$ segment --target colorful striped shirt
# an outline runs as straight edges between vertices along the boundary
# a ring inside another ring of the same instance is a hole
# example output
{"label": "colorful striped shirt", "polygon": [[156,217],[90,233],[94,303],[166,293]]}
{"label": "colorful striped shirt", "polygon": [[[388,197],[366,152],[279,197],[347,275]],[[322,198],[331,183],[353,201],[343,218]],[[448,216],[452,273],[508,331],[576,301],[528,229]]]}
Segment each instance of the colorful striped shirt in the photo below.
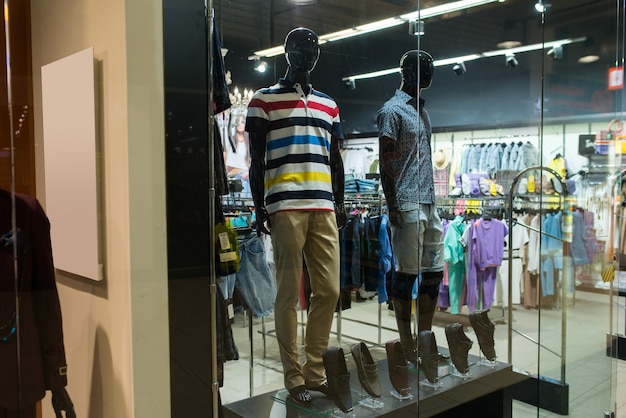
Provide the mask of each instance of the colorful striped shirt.
{"label": "colorful striped shirt", "polygon": [[331,145],[332,137],[343,139],[338,106],[332,98],[311,88],[307,96],[298,83],[292,84],[281,78],[276,85],[256,91],[248,106],[246,125],[246,130],[264,134],[266,138],[265,157],[265,204],[269,214],[284,210],[334,210],[330,160]]}

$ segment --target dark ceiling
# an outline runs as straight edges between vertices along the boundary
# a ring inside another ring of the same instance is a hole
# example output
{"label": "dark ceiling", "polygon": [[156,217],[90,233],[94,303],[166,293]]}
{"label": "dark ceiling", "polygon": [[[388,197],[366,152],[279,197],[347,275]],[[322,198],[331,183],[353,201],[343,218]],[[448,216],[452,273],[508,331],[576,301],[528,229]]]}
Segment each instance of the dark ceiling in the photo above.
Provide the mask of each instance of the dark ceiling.
{"label": "dark ceiling", "polygon": [[[617,14],[625,11],[618,0],[554,0],[543,18],[534,8],[535,0],[506,0],[425,20],[425,36],[410,36],[407,24],[361,36],[322,45],[320,59],[311,77],[314,87],[332,96],[339,103],[345,132],[375,132],[375,115],[377,110],[399,85],[399,75],[357,81],[355,89],[349,89],[341,79],[346,76],[396,67],[402,54],[410,49],[426,49],[437,59],[495,50],[500,41],[515,40],[527,45],[571,37],[587,37],[585,42],[565,46],[563,59],[554,61],[541,51],[518,54],[519,66],[513,69],[506,67],[502,56],[467,62],[467,73],[459,77],[454,74],[451,67],[437,67],[432,87],[425,92],[434,127],[523,125],[536,123],[538,102],[541,96],[551,105],[543,110],[546,117],[574,116],[607,112],[616,108],[618,98],[606,89],[607,70],[615,65],[625,42],[616,35],[624,32]],[[286,34],[296,26],[308,27],[320,35],[450,2],[439,0],[412,1],[402,0],[320,0],[312,6],[293,6],[286,0],[212,0],[215,22],[223,48],[228,49],[225,59],[226,69],[232,73],[232,86],[254,90],[274,84],[285,72],[286,63],[283,55],[268,59],[269,69],[265,74],[256,73],[248,57],[256,50],[281,45]],[[202,81],[206,60],[197,52],[202,50],[204,14],[199,0],[169,0],[164,3],[167,29],[166,50],[166,71],[171,98],[195,90]],[[601,60],[583,66],[577,62],[579,57],[590,52],[598,54]],[[546,90],[542,91],[542,79],[546,82]]]}

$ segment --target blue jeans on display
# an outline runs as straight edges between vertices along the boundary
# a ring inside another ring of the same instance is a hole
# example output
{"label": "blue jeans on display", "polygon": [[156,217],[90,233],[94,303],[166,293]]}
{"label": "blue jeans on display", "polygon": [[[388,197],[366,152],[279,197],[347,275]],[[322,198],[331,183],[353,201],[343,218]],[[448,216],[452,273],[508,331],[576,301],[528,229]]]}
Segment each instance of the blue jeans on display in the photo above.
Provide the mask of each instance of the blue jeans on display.
{"label": "blue jeans on display", "polygon": [[276,294],[276,288],[275,279],[271,273],[267,262],[265,248],[262,240],[255,232],[239,236],[238,241],[240,261],[240,270],[235,274],[219,277],[217,282],[225,298],[232,298],[235,287],[243,301],[255,317],[262,317],[273,313]]}

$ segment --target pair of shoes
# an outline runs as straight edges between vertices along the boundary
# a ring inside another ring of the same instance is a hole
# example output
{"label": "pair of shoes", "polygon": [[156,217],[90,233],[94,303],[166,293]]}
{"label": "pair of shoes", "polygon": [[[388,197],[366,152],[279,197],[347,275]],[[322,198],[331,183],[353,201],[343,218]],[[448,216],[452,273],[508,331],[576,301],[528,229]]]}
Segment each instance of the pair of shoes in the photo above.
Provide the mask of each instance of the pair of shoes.
{"label": "pair of shoes", "polygon": [[476,334],[479,344],[481,350],[487,359],[491,361],[495,361],[496,357],[494,343],[495,324],[491,322],[487,315],[490,310],[486,310],[470,312],[469,319],[471,324]]}
{"label": "pair of shoes", "polygon": [[289,394],[294,403],[306,406],[310,404],[312,400],[312,398],[310,394],[304,385],[301,385],[287,390]]}
{"label": "pair of shoes", "polygon": [[469,373],[468,357],[468,353],[471,348],[473,343],[464,332],[462,323],[454,323],[452,324],[448,324],[445,328],[445,332],[452,361],[455,367],[460,373],[465,374]]}
{"label": "pair of shoes", "polygon": [[361,342],[352,345],[350,350],[355,361],[359,380],[364,390],[371,396],[375,398],[378,398],[382,396],[381,388],[378,376],[377,365],[373,359],[365,343]]}
{"label": "pair of shoes", "polygon": [[335,404],[345,413],[349,412],[353,410],[353,406],[350,387],[350,378],[345,361],[343,349],[339,347],[332,347],[324,350],[322,357],[326,372],[329,391],[329,396],[332,396]]}
{"label": "pair of shoes", "polygon": [[427,379],[430,383],[438,383],[438,372],[439,354],[434,332],[425,329],[418,334],[418,345],[420,348],[422,369]]}
{"label": "pair of shoes", "polygon": [[388,341],[385,345],[387,355],[389,374],[392,385],[396,392],[402,396],[406,396],[410,394],[410,388],[408,380],[408,365],[401,342],[397,339],[392,341]]}

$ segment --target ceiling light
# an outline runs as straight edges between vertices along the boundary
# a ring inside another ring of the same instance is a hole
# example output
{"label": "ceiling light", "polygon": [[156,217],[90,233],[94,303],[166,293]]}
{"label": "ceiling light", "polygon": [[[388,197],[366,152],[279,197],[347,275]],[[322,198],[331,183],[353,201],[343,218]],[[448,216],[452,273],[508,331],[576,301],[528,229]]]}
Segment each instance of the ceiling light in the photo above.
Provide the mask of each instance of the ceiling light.
{"label": "ceiling light", "polygon": [[462,62],[458,62],[460,63],[455,64],[452,69],[457,74],[455,75],[459,76],[463,74],[467,72],[466,67],[464,63]]}
{"label": "ceiling light", "polygon": [[592,63],[597,61],[601,58],[598,55],[592,54],[590,55],[583,56],[578,59],[578,62],[581,63],[585,64],[588,63]]}
{"label": "ceiling light", "polygon": [[535,5],[535,7],[536,11],[540,13],[544,13],[548,8],[551,5],[546,3],[542,0],[539,0]]}
{"label": "ceiling light", "polygon": [[[332,42],[357,36],[397,26],[409,22],[433,17],[453,12],[467,9],[495,2],[501,3],[505,0],[461,0],[457,1],[419,10],[418,11],[373,22],[338,31],[333,33],[322,35],[318,37],[319,43],[321,45],[327,42]],[[283,45],[261,50],[255,51],[253,56],[249,57],[250,61],[261,57],[272,57],[284,53]]]}
{"label": "ceiling light", "polygon": [[[569,38],[548,42],[521,46],[504,50],[495,50],[442,59],[434,61],[434,66],[437,67],[448,65],[454,65],[460,62],[466,62],[489,57],[504,56],[519,53],[541,50],[554,47],[560,45],[583,42],[588,38],[580,37],[578,38]],[[363,74],[353,75],[342,78],[343,82],[350,79],[358,80],[363,79],[374,78],[399,73],[400,69],[396,67]]]}
{"label": "ceiling light", "polygon": [[346,89],[347,88],[350,90],[355,90],[356,88],[356,81],[353,79],[347,79],[349,80],[345,80]]}
{"label": "ceiling light", "polygon": [[497,47],[503,49],[511,48],[520,46],[522,43],[519,41],[509,40],[507,41],[503,41],[497,44]]}
{"label": "ceiling light", "polygon": [[514,54],[506,54],[505,56],[506,58],[505,59],[506,65],[512,68],[516,67],[519,63]]}
{"label": "ceiling light", "polygon": [[414,21],[409,21],[409,34],[417,36],[421,36],[424,35],[424,21],[422,20],[412,20]]}
{"label": "ceiling light", "polygon": [[318,0],[288,0],[288,3],[295,5],[308,5],[317,3]]}
{"label": "ceiling light", "polygon": [[268,63],[266,61],[262,60],[258,60],[254,65],[255,72],[256,71],[260,73],[265,73],[268,67]]}

